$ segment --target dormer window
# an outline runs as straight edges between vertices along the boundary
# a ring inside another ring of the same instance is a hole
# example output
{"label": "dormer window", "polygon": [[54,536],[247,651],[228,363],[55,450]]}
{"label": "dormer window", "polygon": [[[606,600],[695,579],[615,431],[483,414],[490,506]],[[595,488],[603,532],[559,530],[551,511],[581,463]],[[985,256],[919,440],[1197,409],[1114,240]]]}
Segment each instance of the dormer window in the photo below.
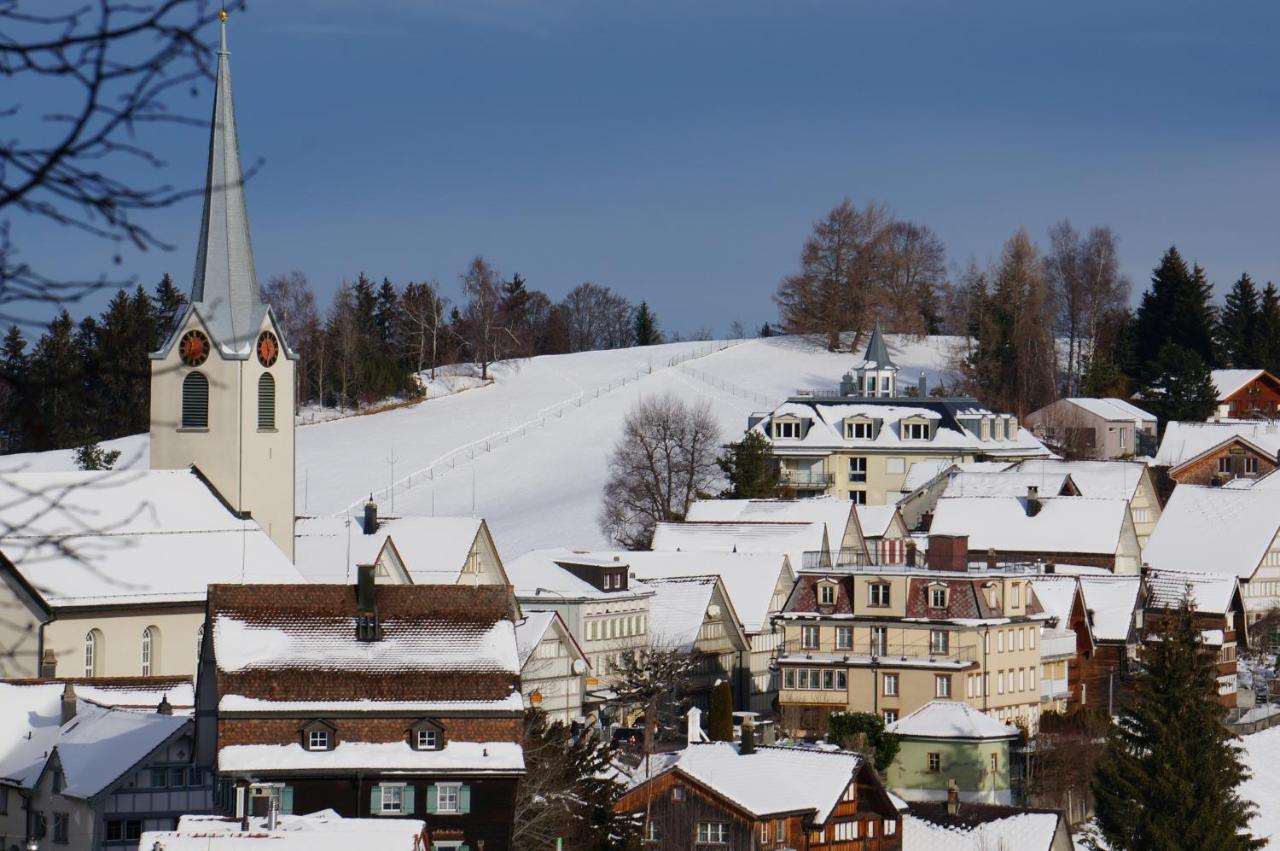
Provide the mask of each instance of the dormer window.
{"label": "dormer window", "polygon": [[931,585],[928,590],[929,606],[932,608],[945,609],[948,604],[948,588],[944,585]]}
{"label": "dormer window", "polygon": [[306,751],[328,751],[333,750],[337,743],[337,731],[335,726],[327,721],[321,720],[314,720],[301,727],[301,744]]}
{"label": "dormer window", "polygon": [[870,439],[874,438],[874,423],[866,420],[848,420],[845,424],[846,439]]}
{"label": "dormer window", "polygon": [[998,584],[994,582],[988,582],[984,587],[987,605],[993,609],[998,608],[999,604]]}
{"label": "dormer window", "polygon": [[837,589],[835,584],[830,582],[823,582],[818,585],[819,595],[819,603],[822,605],[835,605],[837,594]]}
{"label": "dormer window", "polygon": [[381,634],[377,616],[372,614],[363,614],[356,617],[356,633],[358,641],[367,642],[377,641],[381,638]]}
{"label": "dormer window", "polygon": [[441,750],[445,743],[444,727],[432,719],[423,719],[412,726],[409,730],[409,744],[415,751],[432,751]]}
{"label": "dormer window", "polygon": [[612,588],[613,574],[605,572],[603,576],[603,590],[609,591]]}
{"label": "dormer window", "polygon": [[902,439],[907,440],[928,440],[930,437],[930,428],[928,422],[912,421],[914,422],[903,422],[901,428]]}
{"label": "dormer window", "polygon": [[1021,606],[1021,583],[1015,582],[1011,586],[1011,606],[1016,608]]}
{"label": "dormer window", "polygon": [[775,438],[800,438],[800,422],[793,420],[776,421],[773,425]]}

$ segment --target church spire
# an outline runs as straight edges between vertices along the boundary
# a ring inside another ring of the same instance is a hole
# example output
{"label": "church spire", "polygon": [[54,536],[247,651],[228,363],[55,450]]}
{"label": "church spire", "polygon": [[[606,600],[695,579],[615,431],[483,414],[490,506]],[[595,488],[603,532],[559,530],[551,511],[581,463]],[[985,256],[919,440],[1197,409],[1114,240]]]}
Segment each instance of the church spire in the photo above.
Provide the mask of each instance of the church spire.
{"label": "church spire", "polygon": [[233,103],[227,34],[227,13],[220,11],[221,31],[204,206],[192,290],[192,301],[199,309],[218,345],[239,354],[251,346],[262,318],[263,307],[259,295],[251,245]]}

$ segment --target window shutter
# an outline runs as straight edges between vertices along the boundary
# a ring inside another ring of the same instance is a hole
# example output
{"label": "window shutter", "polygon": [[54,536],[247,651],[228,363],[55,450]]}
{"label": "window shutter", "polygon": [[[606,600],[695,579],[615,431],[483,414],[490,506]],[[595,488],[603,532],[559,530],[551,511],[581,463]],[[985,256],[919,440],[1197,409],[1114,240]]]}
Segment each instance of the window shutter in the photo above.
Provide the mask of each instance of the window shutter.
{"label": "window shutter", "polygon": [[375,815],[380,814],[382,807],[382,791],[380,785],[376,785],[371,788],[370,803],[370,814]]}
{"label": "window shutter", "polygon": [[466,814],[470,812],[471,796],[471,791],[468,784],[461,784],[459,792],[459,813]]}
{"label": "window shutter", "polygon": [[426,809],[428,814],[437,814],[437,789],[434,783],[427,786],[427,800]]}
{"label": "window shutter", "polygon": [[406,784],[403,791],[402,806],[402,811],[404,815],[410,815],[414,814],[415,808],[415,788],[410,784]]}
{"label": "window shutter", "polygon": [[207,378],[201,372],[192,372],[183,379],[181,423],[183,428],[208,428],[208,395],[209,391]]}
{"label": "window shutter", "polygon": [[269,373],[264,373],[259,377],[258,388],[258,429],[263,430],[270,430],[275,429],[275,382],[273,376]]}
{"label": "window shutter", "polygon": [[294,791],[292,786],[286,785],[282,787],[281,798],[280,813],[286,815],[293,815],[293,799]]}

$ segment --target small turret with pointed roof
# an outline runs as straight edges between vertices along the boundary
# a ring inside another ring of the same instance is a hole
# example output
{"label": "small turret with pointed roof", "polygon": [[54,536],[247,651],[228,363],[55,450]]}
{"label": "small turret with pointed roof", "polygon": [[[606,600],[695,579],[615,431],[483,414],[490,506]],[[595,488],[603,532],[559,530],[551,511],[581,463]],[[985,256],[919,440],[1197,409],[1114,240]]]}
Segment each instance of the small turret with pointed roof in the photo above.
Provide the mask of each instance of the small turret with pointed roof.
{"label": "small turret with pointed roof", "polygon": [[898,368],[891,358],[877,316],[863,361],[853,368],[845,377],[841,384],[841,394],[847,396],[874,397],[893,397],[897,396],[896,383],[896,376]]}
{"label": "small turret with pointed roof", "polygon": [[878,316],[875,320],[873,329],[866,352],[862,368],[897,369],[890,356],[884,340]]}

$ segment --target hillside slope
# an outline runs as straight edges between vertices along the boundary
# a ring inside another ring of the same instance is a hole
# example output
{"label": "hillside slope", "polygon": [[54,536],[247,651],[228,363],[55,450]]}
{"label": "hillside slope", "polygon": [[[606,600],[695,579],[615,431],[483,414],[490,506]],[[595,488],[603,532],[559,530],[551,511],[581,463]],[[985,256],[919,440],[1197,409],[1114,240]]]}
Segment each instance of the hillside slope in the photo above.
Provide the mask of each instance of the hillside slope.
{"label": "hillside slope", "polygon": [[[300,514],[328,514],[354,510],[372,493],[384,512],[432,514],[476,514],[486,518],[505,557],[514,557],[532,548],[557,546],[594,547],[607,545],[596,524],[607,459],[627,411],[642,397],[671,392],[691,402],[710,400],[726,441],[739,438],[752,411],[768,410],[799,388],[834,388],[856,358],[848,353],[832,354],[802,339],[783,338],[691,343],[533,358],[497,368],[493,385],[391,411],[304,426],[297,433],[297,506]],[[901,339],[888,336],[889,346],[902,369],[901,381],[914,383],[923,370],[934,384],[946,371],[953,338]],[[4,457],[0,469],[72,469],[70,451]],[[122,466],[146,466],[146,436],[131,436],[108,444],[122,450]]]}

